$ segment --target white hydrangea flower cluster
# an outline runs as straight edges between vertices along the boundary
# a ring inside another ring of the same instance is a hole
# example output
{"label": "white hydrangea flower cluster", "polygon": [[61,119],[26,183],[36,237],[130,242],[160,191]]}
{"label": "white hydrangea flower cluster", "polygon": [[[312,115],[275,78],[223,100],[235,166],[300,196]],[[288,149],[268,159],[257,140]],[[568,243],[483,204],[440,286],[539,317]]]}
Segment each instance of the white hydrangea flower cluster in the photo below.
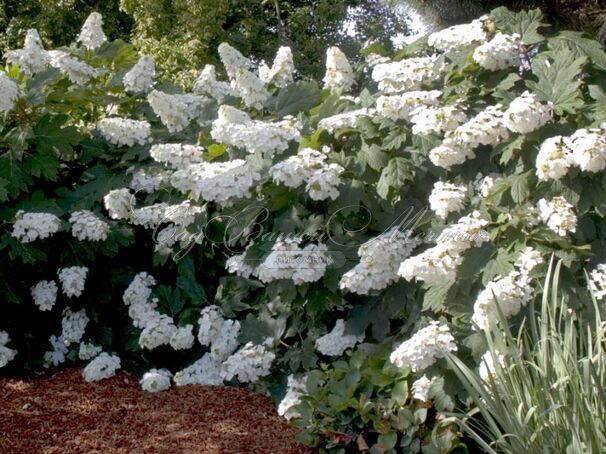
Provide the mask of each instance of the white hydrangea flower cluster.
{"label": "white hydrangea flower cluster", "polygon": [[378,85],[379,90],[385,93],[390,94],[411,90],[419,90],[423,83],[433,80],[438,76],[439,72],[435,67],[436,66],[437,56],[432,56],[428,57],[416,57],[405,59],[400,61],[378,64],[373,67],[372,78]]}
{"label": "white hydrangea flower cluster", "polygon": [[109,191],[103,198],[105,208],[108,212],[110,218],[115,220],[126,219],[130,219],[134,204],[133,195],[128,188],[122,188]]}
{"label": "white hydrangea flower cluster", "polygon": [[577,130],[572,136],[557,136],[546,139],[541,145],[536,162],[536,173],[540,180],[545,181],[549,179],[559,180],[567,174],[569,168],[576,164],[582,171],[595,173],[604,170],[606,166],[606,137],[601,129],[583,129]]}
{"label": "white hydrangea flower cluster", "polygon": [[93,358],[102,352],[102,347],[91,343],[80,342],[78,354],[78,358],[84,361],[89,360]]}
{"label": "white hydrangea flower cluster", "polygon": [[5,331],[0,331],[0,368],[6,366],[9,362],[13,360],[17,353],[17,350],[12,349],[6,346],[10,341],[9,334]]}
{"label": "white hydrangea flower cluster", "polygon": [[153,144],[150,150],[150,155],[155,161],[169,165],[176,169],[181,169],[190,165],[204,162],[204,148],[195,145],[174,143],[167,143],[165,144]]}
{"label": "white hydrangea flower cluster", "polygon": [[423,402],[428,402],[429,398],[429,394],[432,384],[432,380],[423,375],[423,376],[416,380],[412,385],[412,398]]}
{"label": "white hydrangea flower cluster", "polygon": [[93,12],[87,18],[76,41],[79,42],[86,48],[90,50],[96,50],[108,40],[102,28],[103,24],[103,19],[100,13]]}
{"label": "white hydrangea flower cluster", "polygon": [[345,324],[343,319],[339,319],[335,324],[334,328],[328,333],[316,339],[315,344],[316,350],[327,356],[341,356],[346,349],[353,348],[356,344],[364,341],[364,334],[358,335],[345,335]]}
{"label": "white hydrangea flower cluster", "polygon": [[16,214],[16,220],[13,226],[13,230],[11,236],[18,239],[22,243],[29,243],[39,239],[43,239],[48,238],[60,230],[61,220],[56,216],[50,213],[27,213],[19,209]]}
{"label": "white hydrangea flower cluster", "polygon": [[452,137],[458,145],[466,146],[473,149],[480,145],[496,145],[509,137],[509,133],[503,119],[504,115],[502,104],[498,104],[493,106],[488,106],[487,108],[455,130]]}
{"label": "white hydrangea flower cluster", "polygon": [[367,117],[374,114],[374,109],[363,108],[346,112],[321,119],[318,124],[318,128],[324,129],[331,134],[340,129],[355,128],[358,120],[363,117]]}
{"label": "white hydrangea flower cluster", "polygon": [[53,349],[44,354],[45,368],[51,364],[56,366],[64,362],[69,349],[68,347],[73,343],[79,343],[83,336],[84,332],[89,320],[84,309],[73,313],[68,306],[63,312],[62,325],[62,332],[60,336],[51,335],[49,341]]}
{"label": "white hydrangea flower cluster", "polygon": [[[238,51],[226,43],[220,43],[218,50],[221,60],[231,81],[231,87],[242,99],[247,107],[252,107],[261,109],[270,96],[262,80],[250,70],[252,66],[251,62]],[[210,69],[198,84],[198,89],[205,91],[213,91],[217,88],[221,88],[216,81],[216,74],[210,74]]]}
{"label": "white hydrangea flower cluster", "polygon": [[139,168],[133,172],[133,175],[129,187],[136,192],[151,193],[159,189],[161,186],[169,181],[171,173],[170,172],[162,171],[156,168]]}
{"label": "white hydrangea flower cluster", "polygon": [[178,372],[174,376],[174,381],[177,386],[196,385],[204,385],[215,386],[220,385],[224,382],[221,376],[221,362],[208,353],[189,366]]}
{"label": "white hydrangea flower cluster", "polygon": [[464,201],[466,196],[467,190],[466,186],[453,184],[447,182],[437,181],[434,185],[431,193],[429,197],[430,208],[435,212],[437,217],[443,220],[445,220],[449,213],[461,211],[464,207]]}
{"label": "white hydrangea flower cluster", "polygon": [[121,367],[121,362],[119,357],[115,355],[109,355],[107,352],[103,352],[91,361],[83,370],[83,376],[86,382],[90,382],[97,381],[113,377],[118,369]]}
{"label": "white hydrangea flower cluster", "polygon": [[142,55],[135,65],[123,76],[123,83],[124,87],[127,92],[135,93],[146,92],[150,90],[153,86],[156,73],[156,68],[154,60],[150,57],[146,55]]}
{"label": "white hydrangea flower cluster", "polygon": [[70,298],[74,296],[79,297],[82,293],[84,289],[86,277],[88,272],[88,268],[81,266],[70,267],[62,268],[58,270],[58,278],[62,285],[63,293]]}
{"label": "white hydrangea flower cluster", "polygon": [[147,97],[148,103],[164,125],[170,132],[179,132],[186,128],[193,117],[193,113],[186,103],[176,95],[173,95],[156,90],[152,90]]}
{"label": "white hydrangea flower cluster", "polygon": [[398,274],[408,281],[415,279],[418,281],[423,281],[429,284],[439,284],[446,280],[455,278],[457,269],[463,261],[463,254],[457,249],[451,249],[448,244],[438,243],[437,245],[425,251],[418,255],[406,259],[399,267]]}
{"label": "white hydrangea flower cluster", "polygon": [[546,224],[548,228],[560,236],[564,237],[569,232],[576,232],[577,218],[572,206],[564,197],[558,196],[553,198],[549,201],[544,199],[539,200],[537,207],[539,211],[539,216],[542,222]]}
{"label": "white hydrangea flower cluster", "polygon": [[183,229],[171,224],[158,232],[155,236],[154,240],[156,243],[155,251],[159,251],[164,248],[171,248],[178,241],[182,239],[181,233]]}
{"label": "white hydrangea flower cluster", "polygon": [[452,51],[469,50],[481,44],[485,43],[488,39],[489,35],[487,30],[490,20],[487,16],[483,16],[470,23],[455,25],[430,34],[428,38],[428,44],[438,50],[448,52]]}
{"label": "white hydrangea flower cluster", "polygon": [[301,396],[306,393],[306,384],[307,378],[306,376],[296,377],[293,375],[289,375],[287,381],[287,389],[286,393],[280,402],[277,409],[278,414],[288,420],[300,417],[300,413],[294,408],[301,403]]}
{"label": "white hydrangea flower cluster", "polygon": [[539,179],[543,181],[550,179],[558,180],[567,174],[569,168],[573,163],[572,152],[568,146],[569,142],[567,138],[562,136],[557,136],[546,139],[541,145],[536,160],[536,173]]}
{"label": "white hydrangea flower cluster", "polygon": [[378,64],[383,63],[387,63],[391,60],[387,57],[383,56],[376,53],[371,53],[367,55],[364,58],[365,63],[370,67],[372,67]]}
{"label": "white hydrangea flower cluster", "polygon": [[231,106],[224,105],[219,108],[218,117],[212,124],[211,137],[218,142],[232,146],[245,149],[250,153],[264,152],[271,153],[287,149],[289,141],[300,141],[300,131],[294,118],[286,118],[278,122],[267,122],[251,119],[248,114]]}
{"label": "white hydrangea flower cluster", "polygon": [[63,312],[62,325],[62,332],[61,337],[64,343],[67,345],[80,342],[84,334],[85,329],[89,321],[89,319],[84,308],[74,313],[68,306]]}
{"label": "white hydrangea flower cluster", "polygon": [[429,157],[433,164],[448,170],[453,166],[464,163],[468,159],[475,157],[474,149],[480,145],[496,145],[509,137],[509,131],[502,120],[504,114],[502,105],[498,104],[493,106],[490,106],[452,132],[447,133],[442,144],[430,151]]}
{"label": "white hydrangea flower cluster", "polygon": [[429,157],[431,161],[435,166],[450,170],[452,166],[464,163],[466,161],[475,157],[475,153],[472,147],[464,146],[461,142],[454,139],[451,135],[443,140],[442,144],[432,149],[429,154]]}
{"label": "white hydrangea flower cluster", "polygon": [[30,289],[32,297],[37,307],[42,311],[50,311],[54,306],[57,297],[58,287],[55,281],[50,281],[42,280]]}
{"label": "white hydrangea flower cluster", "polygon": [[138,225],[148,229],[155,229],[160,224],[166,220],[166,212],[169,206],[165,202],[161,202],[132,210],[130,221],[133,225]]}
{"label": "white hydrangea flower cluster", "polygon": [[475,211],[470,214],[459,219],[457,223],[444,229],[436,241],[436,245],[418,255],[409,258],[401,263],[398,274],[408,281],[414,279],[431,284],[443,283],[445,279],[455,279],[457,268],[463,262],[464,251],[473,246],[479,246],[488,239],[488,235],[484,228],[488,225],[487,221],[481,218],[479,212]]}
{"label": "white hydrangea flower cluster", "polygon": [[514,266],[517,267],[519,272],[523,274],[528,274],[535,268],[540,264],[544,263],[544,259],[540,253],[531,247],[527,247],[520,255],[516,261],[515,260]]}
{"label": "white hydrangea flower cluster", "polygon": [[251,198],[250,189],[261,176],[251,168],[245,160],[235,159],[227,162],[205,162],[191,165],[174,173],[171,178],[172,186],[195,200],[203,200],[215,202],[222,206],[230,206],[236,198]]}
{"label": "white hydrangea flower cluster", "polygon": [[152,292],[151,287],[157,283],[152,276],[145,272],[141,272],[135,276],[133,280],[123,294],[123,302],[129,307],[128,311],[135,327],[143,329],[138,340],[141,347],[152,350],[162,345],[170,345],[174,350],[188,349],[192,347],[194,342],[193,325],[187,325],[180,327],[176,327],[172,318],[155,310],[159,301],[155,298],[150,300]]}
{"label": "white hydrangea flower cluster", "polygon": [[169,341],[170,346],[175,350],[186,350],[192,348],[195,340],[195,337],[193,333],[193,325],[187,323],[187,325],[178,327],[171,337]]}
{"label": "white hydrangea flower cluster", "polygon": [[378,115],[397,121],[401,119],[405,120],[409,120],[412,112],[416,112],[418,108],[423,107],[438,106],[442,92],[438,90],[432,90],[430,91],[410,91],[397,95],[383,95],[377,98],[376,105],[376,111]]}
{"label": "white hydrangea flower cluster", "polygon": [[72,213],[69,220],[72,225],[72,235],[81,241],[101,241],[106,240],[111,229],[110,228],[109,224],[97,217],[93,212],[86,210],[81,210]]}
{"label": "white hydrangea flower cluster", "polygon": [[413,134],[427,135],[435,132],[437,133],[453,131],[462,123],[467,122],[467,116],[458,104],[439,107],[420,107],[413,111],[410,120],[413,124],[412,131]]}
{"label": "white hydrangea flower cluster", "polygon": [[197,215],[203,211],[203,208],[198,206],[192,205],[190,200],[186,200],[176,205],[168,205],[165,209],[165,221],[169,221],[172,222],[178,226],[183,226],[185,227],[190,225],[194,222]]}
{"label": "white hydrangea flower cluster", "polygon": [[532,280],[528,275],[535,267],[543,262],[542,255],[529,246],[523,252],[515,263],[516,268],[504,277],[500,277],[488,283],[478,296],[474,304],[474,313],[471,320],[482,330],[489,329],[497,325],[499,313],[497,305],[504,317],[508,318],[519,313],[520,309],[528,303],[533,296]]}
{"label": "white hydrangea flower cluster", "polygon": [[603,300],[606,296],[606,264],[599,264],[595,269],[590,272],[590,279],[589,283],[594,295],[597,300]]}
{"label": "white hydrangea flower cluster", "polygon": [[14,107],[16,102],[20,95],[20,91],[18,85],[2,71],[0,69],[0,92],[2,95],[0,98],[0,113],[6,114],[11,111]]}
{"label": "white hydrangea flower cluster", "polygon": [[171,338],[176,332],[176,327],[171,317],[154,311],[153,317],[148,320],[140,334],[139,341],[140,346],[145,349],[152,350],[162,345],[166,345],[170,344]]}
{"label": "white hydrangea flower cluster", "polygon": [[335,91],[345,92],[349,91],[355,82],[353,70],[345,54],[337,47],[329,47],[326,52],[326,71],[323,80],[324,84],[324,88],[334,92]]}
{"label": "white hydrangea flower cluster", "polygon": [[472,57],[480,66],[490,71],[502,70],[520,65],[520,55],[523,45],[520,34],[509,35],[497,32],[495,36],[488,42],[481,45],[474,50]]}
{"label": "white hydrangea flower cluster", "polygon": [[235,378],[241,383],[252,383],[269,374],[272,363],[275,358],[275,354],[267,349],[265,345],[255,345],[250,341],[224,361],[221,368],[221,378],[227,382]]}
{"label": "white hydrangea flower cluster", "polygon": [[133,321],[133,325],[138,328],[142,328],[146,325],[147,321],[154,316],[154,310],[157,305],[157,298],[149,301],[152,294],[152,287],[156,284],[156,280],[152,276],[145,272],[141,272],[135,276],[123,294],[123,301],[129,308],[129,315]]}
{"label": "white hydrangea flower cluster", "polygon": [[59,50],[54,50],[46,52],[50,59],[50,65],[58,69],[68,77],[71,82],[81,86],[86,84],[90,80],[99,76],[101,73],[91,66],[81,61],[74,58],[66,52]]}
{"label": "white hydrangea flower cluster", "polygon": [[63,339],[59,336],[52,335],[49,339],[49,343],[51,344],[52,350],[48,351],[44,354],[45,367],[49,367],[51,365],[56,366],[64,362],[69,350],[67,345],[63,342]]}
{"label": "white hydrangea flower cluster", "polygon": [[139,343],[142,348],[152,350],[162,345],[167,345],[171,343],[171,340],[177,329],[171,317],[164,314],[154,311],[151,318],[146,323],[139,337]]}
{"label": "white hydrangea flower cluster", "polygon": [[346,170],[336,162],[323,166],[310,175],[307,180],[306,189],[309,196],[312,200],[323,200],[330,199],[334,200],[338,198],[339,194],[339,190],[337,189],[342,183],[340,176]]}
{"label": "white hydrangea flower cluster", "polygon": [[408,368],[413,372],[419,372],[434,364],[437,360],[443,357],[445,351],[456,351],[457,349],[454,338],[450,332],[448,325],[432,320],[428,326],[419,330],[410,338],[399,345],[390,355],[390,362],[400,368]]}
{"label": "white hydrangea flower cluster", "polygon": [[97,128],[100,134],[110,143],[114,145],[131,147],[137,145],[144,145],[151,141],[151,127],[148,122],[116,117],[101,119],[97,124]]}
{"label": "white hydrangea flower cluster", "polygon": [[252,72],[241,67],[237,72],[231,83],[232,87],[239,95],[247,107],[258,109],[262,109],[266,102],[270,97],[271,95],[260,78]]}
{"label": "white hydrangea flower cluster", "polygon": [[169,370],[165,369],[154,369],[156,368],[150,370],[144,374],[140,381],[140,385],[143,390],[149,392],[158,392],[166,390],[171,387],[171,383],[172,375]]}
{"label": "white hydrangea flower cluster", "polygon": [[534,93],[526,91],[512,101],[503,116],[503,122],[510,131],[518,133],[526,134],[536,130],[543,126],[551,120],[553,113],[551,107],[541,104]]}
{"label": "white hydrangea flower cluster", "polygon": [[199,325],[198,339],[201,345],[210,347],[210,355],[218,361],[223,361],[231,355],[238,347],[238,337],[240,333],[240,323],[236,320],[227,320],[222,317],[217,306],[212,305],[203,309],[200,314]]}
{"label": "white hydrangea flower cluster", "polygon": [[409,257],[411,253],[420,243],[419,239],[411,237],[411,231],[401,231],[398,225],[388,231],[362,244],[357,252],[361,260],[356,266],[344,274],[340,281],[339,286],[342,291],[350,291],[362,295],[366,295],[375,290],[383,290],[399,279],[398,270],[400,263]]}
{"label": "white hydrangea flower cluster", "polygon": [[583,171],[595,173],[606,169],[606,136],[603,130],[595,129],[578,129],[570,138],[570,147],[572,150],[572,157],[576,165]]}
{"label": "white hydrangea flower cluster", "polygon": [[329,258],[327,255],[328,250],[325,244],[315,244],[311,243],[302,248],[299,246],[300,240],[287,238],[288,239],[279,239],[272,247],[272,251],[259,266],[255,269],[253,274],[259,278],[262,282],[267,283],[280,279],[290,279],[297,285],[311,282],[315,282],[322,278],[325,273]]}
{"label": "white hydrangea flower cluster", "polygon": [[295,70],[292,52],[289,46],[281,46],[278,50],[271,68],[264,64],[259,67],[259,76],[262,81],[266,83],[272,83],[276,86],[282,88],[293,82],[293,77]]}
{"label": "white hydrangea flower cluster", "polygon": [[269,170],[269,174],[275,183],[284,185],[291,188],[296,188],[300,186],[307,180],[317,171],[325,166],[326,159],[329,148],[325,148],[320,151],[309,148],[304,148],[299,150],[295,156],[291,156],[284,160],[273,165]]}
{"label": "white hydrangea flower cluster", "polygon": [[7,63],[14,64],[18,66],[21,72],[29,76],[44,69],[46,65],[50,62],[50,58],[48,54],[44,49],[38,31],[34,29],[29,29],[26,34],[24,44],[22,49],[10,50],[5,53]]}
{"label": "white hydrangea flower cluster", "polygon": [[239,51],[223,41],[218,47],[218,52],[222,63],[230,79],[234,79],[239,69],[252,69],[252,64],[249,59],[243,56]]}
{"label": "white hydrangea flower cluster", "polygon": [[230,83],[216,80],[216,69],[214,65],[207,64],[203,69],[200,75],[194,83],[193,90],[194,94],[201,95],[207,95],[215,98],[218,102],[222,102],[227,96],[235,96],[237,95],[236,91],[232,88]]}
{"label": "white hydrangea flower cluster", "polygon": [[454,224],[447,227],[441,232],[436,241],[437,243],[447,245],[458,250],[463,251],[472,247],[476,247],[481,245],[489,239],[488,232],[484,229],[489,223],[487,220],[483,219],[478,211],[473,212],[461,218]]}
{"label": "white hydrangea flower cluster", "polygon": [[494,185],[496,179],[500,178],[502,176],[496,173],[492,173],[484,177],[481,173],[478,173],[474,183],[474,187],[479,194],[483,197],[488,197]]}
{"label": "white hydrangea flower cluster", "polygon": [[251,266],[247,263],[245,258],[245,254],[241,254],[239,255],[235,255],[227,259],[225,267],[228,271],[228,272],[248,279],[255,271],[255,268]]}
{"label": "white hydrangea flower cluster", "polygon": [[204,308],[200,313],[199,326],[198,339],[201,345],[206,346],[210,346],[213,340],[219,336],[226,320],[221,315],[219,307],[215,305],[211,305]]}

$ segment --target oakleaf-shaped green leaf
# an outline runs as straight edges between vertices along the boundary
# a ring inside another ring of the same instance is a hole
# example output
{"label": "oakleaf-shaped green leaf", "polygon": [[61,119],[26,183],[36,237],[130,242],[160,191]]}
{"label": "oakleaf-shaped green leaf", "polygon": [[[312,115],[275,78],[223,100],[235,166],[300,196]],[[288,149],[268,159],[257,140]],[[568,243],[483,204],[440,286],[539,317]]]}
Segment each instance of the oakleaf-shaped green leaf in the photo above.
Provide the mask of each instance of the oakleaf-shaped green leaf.
{"label": "oakleaf-shaped green leaf", "polygon": [[321,95],[321,91],[315,82],[299,81],[280,90],[278,94],[274,99],[270,101],[268,107],[280,118],[287,115],[295,115],[301,112],[306,111],[317,105]]}
{"label": "oakleaf-shaped green leaf", "polygon": [[389,188],[393,188],[398,191],[408,181],[412,181],[414,175],[411,163],[403,157],[393,157],[383,170],[377,185],[377,192],[382,198],[387,199],[389,192]]}
{"label": "oakleaf-shaped green leaf", "polygon": [[450,279],[446,279],[441,283],[436,285],[432,285],[425,293],[423,300],[423,311],[429,310],[436,313],[444,310],[446,301],[449,291],[454,283],[454,280]]}
{"label": "oakleaf-shaped green leaf", "polygon": [[583,67],[587,61],[587,57],[578,57],[569,49],[563,48],[557,51],[540,53],[533,61],[532,71],[539,81],[527,81],[527,85],[543,102],[552,102],[554,109],[557,114],[573,111],[583,106],[580,89],[582,83],[579,77]]}
{"label": "oakleaf-shaped green leaf", "polygon": [[47,114],[40,119],[33,129],[34,136],[33,141],[38,152],[49,154],[53,153],[63,157],[74,157],[73,146],[83,139],[82,135],[78,131],[76,127],[72,126],[63,127],[69,116],[63,114],[51,116]]}
{"label": "oakleaf-shaped green leaf", "polygon": [[574,54],[576,58],[580,58],[584,56],[588,57],[591,61],[593,65],[602,70],[606,71],[606,53],[601,44],[597,41],[586,37],[583,33],[574,31],[563,31],[549,41],[549,47],[555,51],[561,50],[565,48],[571,50]]}
{"label": "oakleaf-shaped green leaf", "polygon": [[543,15],[539,9],[516,12],[510,10],[505,7],[500,7],[490,12],[490,16],[495,20],[498,29],[509,34],[517,33],[521,36],[524,43],[531,44],[540,41],[544,39],[542,35],[538,33],[538,29],[546,24],[542,24]]}

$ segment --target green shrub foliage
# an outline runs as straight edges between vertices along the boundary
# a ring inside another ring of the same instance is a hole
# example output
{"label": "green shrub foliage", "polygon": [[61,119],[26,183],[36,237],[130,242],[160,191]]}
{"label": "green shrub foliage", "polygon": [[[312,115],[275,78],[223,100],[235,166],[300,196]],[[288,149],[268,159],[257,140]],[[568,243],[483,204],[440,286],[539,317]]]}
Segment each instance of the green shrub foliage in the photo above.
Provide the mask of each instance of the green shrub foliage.
{"label": "green shrub foliage", "polygon": [[[292,52],[281,47],[272,66],[258,66],[226,43],[217,47],[224,68],[205,67],[189,94],[168,83],[154,83],[154,62],[123,42],[105,40],[97,14],[88,18],[76,44],[52,51],[44,50],[36,33],[29,31],[24,48],[6,53],[7,65],[0,77],[0,159],[1,279],[0,359],[6,370],[32,369],[68,361],[86,365],[86,380],[108,377],[118,366],[144,374],[142,387],[155,391],[177,383],[253,383],[257,389],[270,389],[281,403],[281,412],[300,421],[306,441],[333,449],[354,449],[359,436],[376,449],[445,452],[459,442],[432,428],[444,409],[451,407],[459,389],[443,358],[445,350],[455,351],[463,361],[477,361],[486,350],[482,329],[495,329],[500,311],[511,322],[540,289],[537,283],[545,274],[545,258],[553,254],[562,260],[562,296],[575,312],[592,307],[582,289],[583,269],[604,261],[606,55],[597,43],[577,33],[545,30],[538,11],[515,13],[499,8],[473,23],[423,37],[391,56],[369,52],[353,67],[336,47],[326,50],[326,74],[321,82],[293,77]],[[605,283],[598,267],[592,276],[598,289]]]}

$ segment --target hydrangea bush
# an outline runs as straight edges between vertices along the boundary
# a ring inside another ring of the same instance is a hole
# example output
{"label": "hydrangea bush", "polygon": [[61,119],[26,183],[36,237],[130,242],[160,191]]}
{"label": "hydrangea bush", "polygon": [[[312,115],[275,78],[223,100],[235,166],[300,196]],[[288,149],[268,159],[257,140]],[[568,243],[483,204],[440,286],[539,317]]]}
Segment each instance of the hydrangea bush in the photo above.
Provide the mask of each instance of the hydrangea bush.
{"label": "hydrangea bush", "polygon": [[[2,297],[0,364],[7,370],[83,362],[85,380],[105,379],[121,367],[141,373],[143,389],[157,392],[172,385],[246,383],[275,394],[281,414],[297,418],[306,442],[334,447],[367,443],[390,453],[396,446],[436,453],[456,444],[452,436],[428,436],[443,411],[451,409],[459,389],[443,358],[446,351],[455,351],[465,362],[479,361],[486,349],[480,330],[496,328],[499,310],[512,321],[539,290],[547,256],[554,254],[565,263],[563,295],[574,310],[592,311],[581,290],[587,268],[597,296],[605,294],[604,257],[606,198],[606,54],[597,43],[575,32],[554,32],[543,26],[539,11],[515,13],[499,8],[486,17],[423,37],[392,56],[372,46],[361,63],[352,65],[338,48],[327,48],[325,76],[320,84],[296,74],[290,50],[281,47],[272,66],[258,66],[225,42],[218,49],[224,68],[204,67],[191,94],[155,81],[155,63],[123,42],[107,42],[99,15],[92,14],[72,47],[45,51],[35,30],[29,32],[22,48],[6,53],[7,66],[0,76],[0,193]],[[374,399],[372,409],[359,421],[344,416],[355,405]],[[360,377],[343,385],[343,370],[360,369]],[[398,415],[402,405],[413,409],[406,428]],[[353,352],[373,352],[377,360],[367,360]]]}

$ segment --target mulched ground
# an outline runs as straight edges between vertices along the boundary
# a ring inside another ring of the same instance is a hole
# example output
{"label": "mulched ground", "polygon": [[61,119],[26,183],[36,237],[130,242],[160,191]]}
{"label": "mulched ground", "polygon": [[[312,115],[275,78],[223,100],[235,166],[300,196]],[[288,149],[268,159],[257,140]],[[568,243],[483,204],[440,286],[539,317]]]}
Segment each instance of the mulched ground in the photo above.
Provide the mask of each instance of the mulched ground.
{"label": "mulched ground", "polygon": [[79,369],[68,369],[24,379],[0,378],[0,452],[20,454],[89,453],[168,453],[173,454],[222,453],[289,454],[310,452],[295,443],[296,430],[278,415],[269,398],[240,389],[223,387],[187,386],[153,394],[140,391],[136,377],[122,373],[113,378],[96,383],[85,383]]}

